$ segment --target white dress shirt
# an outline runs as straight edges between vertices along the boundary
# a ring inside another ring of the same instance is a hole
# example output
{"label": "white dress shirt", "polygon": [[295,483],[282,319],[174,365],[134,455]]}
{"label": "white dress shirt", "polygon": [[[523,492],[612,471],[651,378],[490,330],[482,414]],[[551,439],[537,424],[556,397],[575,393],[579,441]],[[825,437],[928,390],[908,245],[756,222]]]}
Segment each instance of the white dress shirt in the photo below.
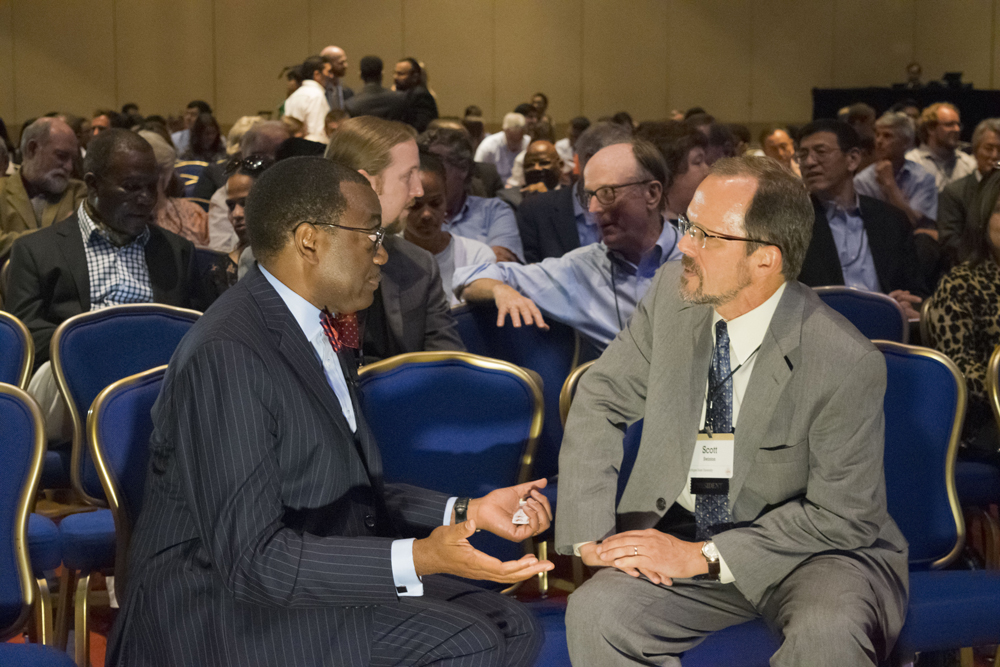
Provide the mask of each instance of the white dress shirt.
{"label": "white dress shirt", "polygon": [[525,135],[522,140],[520,149],[512,152],[508,147],[506,135],[503,130],[485,137],[476,150],[475,157],[475,162],[487,162],[495,165],[502,181],[506,182],[511,176],[515,159],[520,152],[526,150],[531,140],[529,136]]}
{"label": "white dress shirt", "polygon": [[305,124],[307,131],[305,139],[326,144],[329,140],[324,131],[326,116],[330,110],[325,88],[313,79],[303,81],[301,86],[286,99],[284,106],[284,115],[296,118]]}

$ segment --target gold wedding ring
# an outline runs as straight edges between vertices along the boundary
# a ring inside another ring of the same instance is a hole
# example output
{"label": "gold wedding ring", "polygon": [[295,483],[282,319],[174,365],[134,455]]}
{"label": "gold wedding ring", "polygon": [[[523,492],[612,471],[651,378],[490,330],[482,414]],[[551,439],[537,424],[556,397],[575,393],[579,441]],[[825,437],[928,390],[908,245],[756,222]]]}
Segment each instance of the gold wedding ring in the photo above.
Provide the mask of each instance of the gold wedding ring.
{"label": "gold wedding ring", "polygon": [[634,556],[638,556],[638,547],[636,546],[634,546]]}

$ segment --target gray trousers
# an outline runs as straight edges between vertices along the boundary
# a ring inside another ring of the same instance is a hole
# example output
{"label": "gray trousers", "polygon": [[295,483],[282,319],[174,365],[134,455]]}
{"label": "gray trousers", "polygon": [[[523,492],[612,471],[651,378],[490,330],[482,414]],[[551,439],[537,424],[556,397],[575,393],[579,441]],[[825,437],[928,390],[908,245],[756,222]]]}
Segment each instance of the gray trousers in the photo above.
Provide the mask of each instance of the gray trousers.
{"label": "gray trousers", "polygon": [[769,662],[773,667],[814,666],[876,665],[887,657],[903,624],[906,606],[906,583],[875,561],[838,554],[823,554],[807,560],[766,594],[759,605],[753,606],[733,584],[679,580],[669,587],[634,578],[614,568],[603,569],[570,596],[566,622],[570,655],[574,667],[632,665],[681,665],[680,657],[711,633],[761,616],[784,636],[784,642]]}

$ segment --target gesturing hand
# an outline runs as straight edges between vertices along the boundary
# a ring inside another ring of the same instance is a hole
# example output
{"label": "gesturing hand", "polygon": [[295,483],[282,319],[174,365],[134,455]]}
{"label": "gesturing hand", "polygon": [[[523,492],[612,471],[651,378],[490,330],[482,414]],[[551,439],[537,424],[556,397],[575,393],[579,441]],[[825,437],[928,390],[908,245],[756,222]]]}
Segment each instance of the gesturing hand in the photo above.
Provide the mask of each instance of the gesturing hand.
{"label": "gesturing hand", "polygon": [[525,324],[534,324],[540,328],[547,330],[549,327],[542,317],[540,310],[532,300],[522,295],[514,289],[504,284],[498,284],[493,288],[494,298],[498,311],[497,327],[503,327],[506,315],[510,314],[512,326],[517,328],[522,326],[522,319]]}
{"label": "gesturing hand", "polygon": [[[546,478],[514,486],[498,489],[481,498],[469,501],[468,517],[476,522],[478,526],[508,540],[519,542],[545,531],[551,525],[552,513],[548,499],[539,491],[547,485]],[[512,524],[512,517],[519,509],[523,510],[529,520],[528,524]],[[524,505],[520,505],[521,498],[528,500]]]}
{"label": "gesturing hand", "polygon": [[596,547],[596,553],[605,565],[612,565],[634,577],[643,575],[653,583],[671,585],[673,578],[686,578],[708,573],[708,564],[700,552],[703,542],[686,542],[654,529],[636,531],[629,531],[609,537]]}
{"label": "gesturing hand", "polygon": [[476,521],[470,520],[454,525],[437,527],[428,538],[413,541],[413,559],[416,572],[420,576],[443,573],[474,579],[495,581],[501,583],[512,583],[525,580],[541,572],[550,570],[555,566],[549,561],[540,561],[533,555],[529,554],[516,561],[504,562],[475,549],[467,540],[476,530]]}

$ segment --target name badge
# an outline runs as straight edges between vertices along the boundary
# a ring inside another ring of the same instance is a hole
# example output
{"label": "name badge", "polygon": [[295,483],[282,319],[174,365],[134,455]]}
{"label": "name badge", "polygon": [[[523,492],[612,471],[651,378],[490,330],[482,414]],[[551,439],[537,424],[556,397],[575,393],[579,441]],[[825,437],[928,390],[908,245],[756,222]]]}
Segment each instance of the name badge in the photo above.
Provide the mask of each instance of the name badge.
{"label": "name badge", "polygon": [[709,435],[704,433],[699,433],[697,439],[689,473],[691,480],[691,494],[723,494],[728,493],[728,480],[733,477],[734,453],[734,434],[730,433]]}

